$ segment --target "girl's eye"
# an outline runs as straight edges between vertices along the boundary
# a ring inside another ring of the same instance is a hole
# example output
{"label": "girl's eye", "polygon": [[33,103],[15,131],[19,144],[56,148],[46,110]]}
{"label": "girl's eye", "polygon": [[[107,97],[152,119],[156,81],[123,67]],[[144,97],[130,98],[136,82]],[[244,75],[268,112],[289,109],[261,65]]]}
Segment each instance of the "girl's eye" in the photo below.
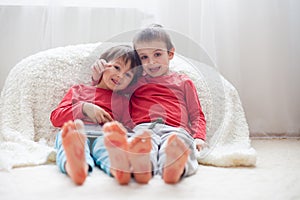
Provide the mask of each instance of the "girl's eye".
{"label": "girl's eye", "polygon": [[140,59],[143,60],[147,59],[147,56],[141,56]]}
{"label": "girl's eye", "polygon": [[115,66],[114,67],[116,70],[120,70],[120,67],[119,66]]}

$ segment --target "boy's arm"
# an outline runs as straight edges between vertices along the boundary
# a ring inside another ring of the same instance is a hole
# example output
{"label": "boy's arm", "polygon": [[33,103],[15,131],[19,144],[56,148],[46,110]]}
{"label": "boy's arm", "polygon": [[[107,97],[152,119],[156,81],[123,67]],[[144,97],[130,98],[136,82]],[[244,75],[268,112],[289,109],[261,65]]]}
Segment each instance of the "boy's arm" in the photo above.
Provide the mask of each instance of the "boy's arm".
{"label": "boy's arm", "polygon": [[122,105],[123,105],[120,111],[121,111],[122,115],[122,117],[121,121],[124,126],[128,129],[132,129],[134,128],[134,124],[131,117],[130,112],[130,105],[129,100],[128,98],[124,96]]}
{"label": "boy's arm", "polygon": [[84,119],[87,117],[83,114],[82,110],[83,102],[78,99],[78,90],[77,86],[73,86],[75,87],[71,87],[60,103],[56,109],[52,111],[50,118],[51,121],[54,127],[62,127],[64,123],[70,120],[80,119]]}
{"label": "boy's arm", "polygon": [[201,139],[204,141],[206,140],[206,122],[204,114],[201,107],[197,92],[195,87],[192,81],[188,79],[185,83],[185,93],[187,108],[190,124],[192,132],[194,138]]}

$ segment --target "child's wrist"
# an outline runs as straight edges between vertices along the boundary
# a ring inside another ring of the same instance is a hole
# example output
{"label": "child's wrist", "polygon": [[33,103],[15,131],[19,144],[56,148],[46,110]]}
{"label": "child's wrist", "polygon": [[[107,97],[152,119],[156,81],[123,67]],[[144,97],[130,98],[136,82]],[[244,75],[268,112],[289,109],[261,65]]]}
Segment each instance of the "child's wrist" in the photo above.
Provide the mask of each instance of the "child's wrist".
{"label": "child's wrist", "polygon": [[92,75],[91,78],[92,82],[96,82],[96,81]]}
{"label": "child's wrist", "polygon": [[87,115],[85,111],[86,103],[84,101],[82,104],[82,113],[84,116],[88,116]]}

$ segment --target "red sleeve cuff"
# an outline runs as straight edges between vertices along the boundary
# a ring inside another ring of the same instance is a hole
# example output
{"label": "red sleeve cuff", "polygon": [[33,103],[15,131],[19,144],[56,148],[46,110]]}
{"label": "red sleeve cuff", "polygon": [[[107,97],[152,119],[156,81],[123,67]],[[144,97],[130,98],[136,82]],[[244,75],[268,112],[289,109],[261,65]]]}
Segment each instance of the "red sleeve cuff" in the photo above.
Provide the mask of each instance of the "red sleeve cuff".
{"label": "red sleeve cuff", "polygon": [[73,118],[76,119],[82,119],[86,118],[86,117],[83,112],[83,106],[84,102],[80,102],[82,101],[79,102],[75,105],[74,105],[72,110],[73,114]]}
{"label": "red sleeve cuff", "polygon": [[206,141],[206,134],[204,133],[205,134],[199,133],[195,134],[194,134],[193,138],[196,139],[201,139],[205,141]]}

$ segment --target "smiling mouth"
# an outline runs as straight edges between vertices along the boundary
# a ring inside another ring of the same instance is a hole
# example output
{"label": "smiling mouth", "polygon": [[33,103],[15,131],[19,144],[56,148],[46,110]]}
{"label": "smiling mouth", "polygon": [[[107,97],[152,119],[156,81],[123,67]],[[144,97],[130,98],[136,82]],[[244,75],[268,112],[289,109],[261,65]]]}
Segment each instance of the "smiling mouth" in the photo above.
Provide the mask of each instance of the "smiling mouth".
{"label": "smiling mouth", "polygon": [[119,84],[120,86],[120,82],[112,78],[113,79],[111,79],[114,84],[118,86]]}
{"label": "smiling mouth", "polygon": [[153,73],[158,72],[159,71],[161,67],[159,66],[157,67],[149,68],[149,71]]}

